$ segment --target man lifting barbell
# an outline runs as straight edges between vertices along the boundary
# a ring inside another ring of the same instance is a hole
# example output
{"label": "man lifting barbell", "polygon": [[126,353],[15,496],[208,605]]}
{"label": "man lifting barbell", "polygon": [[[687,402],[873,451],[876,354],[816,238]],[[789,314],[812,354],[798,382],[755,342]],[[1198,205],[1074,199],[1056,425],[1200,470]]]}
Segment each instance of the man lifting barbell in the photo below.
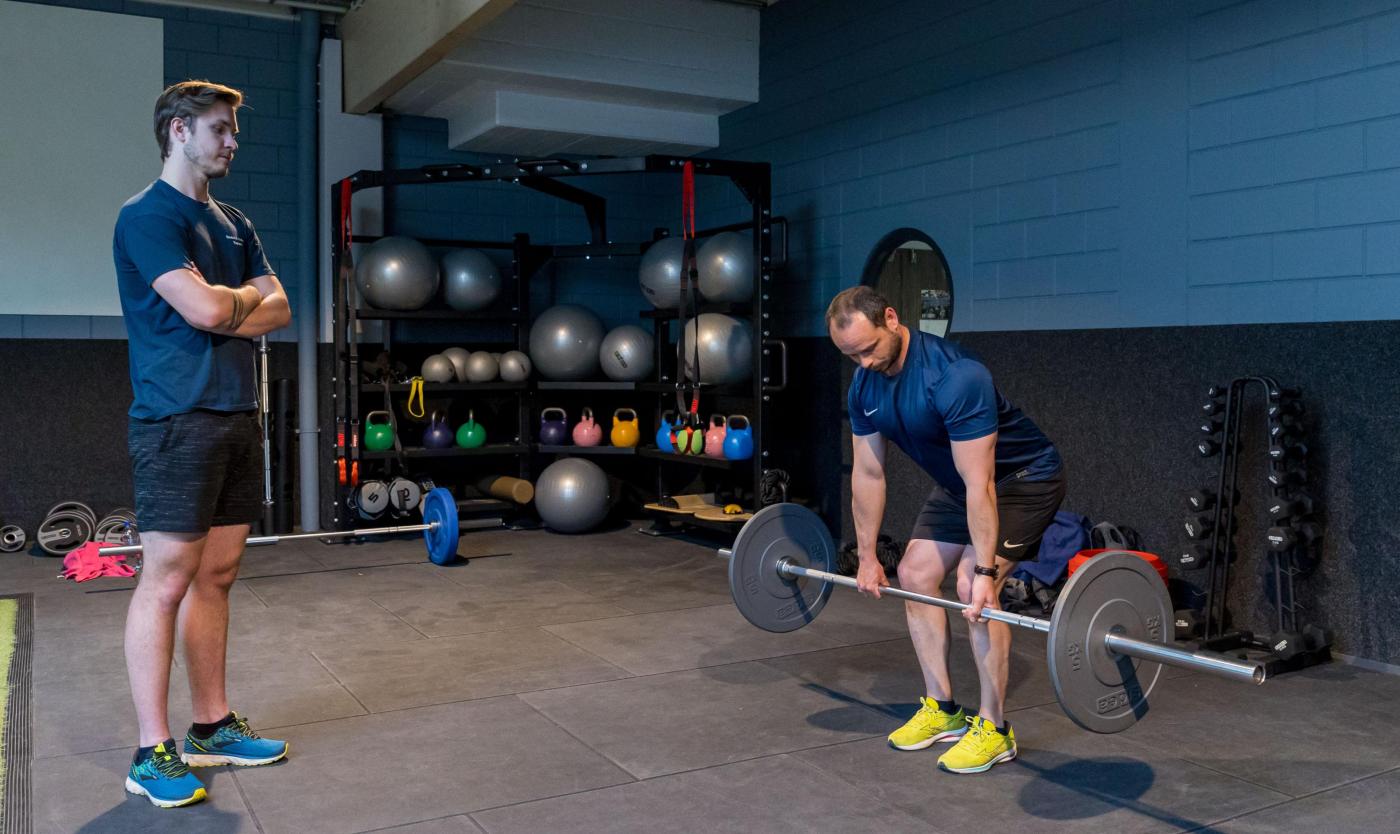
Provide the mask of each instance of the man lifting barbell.
{"label": "man lifting barbell", "polygon": [[[252,522],[261,515],[261,447],[253,379],[253,338],[286,326],[291,319],[286,295],[266,258],[251,222],[234,208],[210,197],[209,181],[228,175],[236,148],[239,91],[210,82],[186,81],[167,88],[157,100],[153,121],[163,163],[161,177],[121,207],[114,233],[114,258],[128,341],[133,397],[128,432],[138,516],[144,547],[143,571],[129,608],[125,634],[127,666],[140,729],[139,747],[125,783],[128,790],[167,808],[205,799],[205,788],[187,766],[266,764],[286,756],[286,742],[260,738],[228,705],[225,688],[228,600]],[[184,651],[195,721],[179,748],[169,732],[167,710],[170,669],[177,624]]]}
{"label": "man lifting barbell", "polygon": [[1066,493],[1061,460],[1055,446],[1035,424],[997,391],[988,368],[955,344],[901,324],[895,309],[873,288],[858,285],[835,296],[825,317],[833,343],[859,365],[847,394],[853,439],[852,504],[859,562],[857,587],[877,597],[888,579],[875,554],[885,506],[884,443],[893,441],[936,481],[919,516],[897,571],[902,589],[935,597],[948,572],[956,571],[958,597],[968,605],[969,636],[982,687],[977,714],[969,715],[953,698],[947,663],[949,645],[947,615],[941,608],[906,602],[906,618],[927,691],[915,716],[889,736],[891,747],[918,751],[939,742],[958,741],[938,759],[939,768],[956,773],[979,773],[1016,756],[1015,736],[1004,716],[1011,634],[1007,624],[982,619],[983,607],[998,608],[998,594],[1015,562],[1036,558],[1042,533],[1049,527]]}

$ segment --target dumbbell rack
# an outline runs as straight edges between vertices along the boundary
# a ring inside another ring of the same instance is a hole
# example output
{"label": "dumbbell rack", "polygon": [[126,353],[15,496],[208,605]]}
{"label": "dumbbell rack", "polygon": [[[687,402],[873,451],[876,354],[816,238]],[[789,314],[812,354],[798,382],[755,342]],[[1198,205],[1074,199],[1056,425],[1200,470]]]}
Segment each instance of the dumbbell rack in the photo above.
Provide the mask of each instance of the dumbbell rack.
{"label": "dumbbell rack", "polygon": [[[1199,640],[1202,648],[1223,652],[1238,649],[1259,649],[1271,654],[1265,662],[1269,675],[1299,669],[1330,660],[1330,634],[1299,617],[1303,606],[1296,601],[1296,582],[1302,571],[1299,566],[1321,542],[1312,518],[1313,500],[1296,489],[1305,480],[1304,467],[1307,449],[1298,430],[1303,409],[1300,391],[1282,387],[1271,377],[1255,376],[1234,379],[1227,387],[1211,387],[1200,429],[1207,436],[1197,443],[1197,452],[1206,457],[1219,453],[1221,459],[1214,494],[1199,492],[1192,495],[1192,510],[1213,510],[1213,516],[1189,516],[1184,527],[1193,540],[1206,535],[1210,544],[1199,552],[1198,568],[1206,574],[1204,614]],[[1276,623],[1274,634],[1264,639],[1247,630],[1228,630],[1227,601],[1237,528],[1235,509],[1242,497],[1239,482],[1245,404],[1248,392],[1257,385],[1264,393],[1269,464],[1268,487],[1268,512],[1273,521],[1266,538]],[[1214,504],[1204,507],[1202,497]]]}

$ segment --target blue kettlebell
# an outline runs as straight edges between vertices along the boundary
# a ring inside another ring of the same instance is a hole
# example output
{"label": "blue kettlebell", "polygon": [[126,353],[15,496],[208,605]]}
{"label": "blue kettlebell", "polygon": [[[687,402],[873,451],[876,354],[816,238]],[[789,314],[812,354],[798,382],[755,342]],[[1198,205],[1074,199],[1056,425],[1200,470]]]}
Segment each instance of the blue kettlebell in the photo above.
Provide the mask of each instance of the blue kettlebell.
{"label": "blue kettlebell", "polygon": [[447,424],[446,416],[439,411],[435,411],[432,415],[429,426],[424,431],[422,442],[424,447],[439,449],[452,447],[455,441],[454,433]]}
{"label": "blue kettlebell", "polygon": [[725,458],[731,460],[744,460],[753,457],[753,444],[752,427],[747,417],[742,415],[733,415],[728,418],[728,423],[723,448]]}
{"label": "blue kettlebell", "polygon": [[[544,409],[541,413],[541,425],[539,435],[539,442],[543,445],[555,446],[568,444],[567,414],[562,408],[552,407]],[[554,419],[550,419],[551,414],[558,415]]]}
{"label": "blue kettlebell", "polygon": [[655,436],[657,448],[662,452],[675,453],[671,440],[672,433],[678,423],[675,411],[666,411],[661,415],[658,428]]}

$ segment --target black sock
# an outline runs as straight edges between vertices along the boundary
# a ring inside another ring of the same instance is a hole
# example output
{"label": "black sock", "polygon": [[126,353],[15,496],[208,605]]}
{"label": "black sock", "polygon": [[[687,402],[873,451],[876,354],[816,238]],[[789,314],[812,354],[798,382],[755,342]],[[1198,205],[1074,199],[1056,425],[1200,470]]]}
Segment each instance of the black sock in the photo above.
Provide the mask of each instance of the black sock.
{"label": "black sock", "polygon": [[192,723],[190,731],[191,735],[197,738],[210,738],[219,728],[233,723],[235,719],[233,713],[229,713],[227,716],[216,722],[210,724]]}
{"label": "black sock", "polygon": [[956,714],[960,708],[954,699],[945,701],[934,699],[940,711],[950,714]]}
{"label": "black sock", "polygon": [[138,763],[152,755],[155,748],[155,746],[151,746],[147,747],[139,747],[133,757],[133,764]]}
{"label": "black sock", "polygon": [[997,728],[996,728],[998,733],[1004,736],[1008,735],[1010,730],[1009,722],[1008,722]]}

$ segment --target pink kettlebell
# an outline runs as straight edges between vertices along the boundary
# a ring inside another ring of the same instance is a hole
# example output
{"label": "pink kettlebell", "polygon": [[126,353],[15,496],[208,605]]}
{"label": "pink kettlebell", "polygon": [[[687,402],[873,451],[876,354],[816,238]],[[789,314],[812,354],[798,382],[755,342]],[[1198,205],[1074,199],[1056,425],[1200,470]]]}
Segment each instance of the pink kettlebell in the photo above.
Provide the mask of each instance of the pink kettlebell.
{"label": "pink kettlebell", "polygon": [[718,458],[724,458],[724,443],[726,436],[726,430],[727,418],[723,415],[716,414],[711,416],[709,429],[705,432],[704,455],[709,457]]}
{"label": "pink kettlebell", "polygon": [[583,447],[597,446],[601,442],[602,434],[602,427],[594,422],[593,413],[590,408],[584,407],[582,411],[582,417],[572,430],[572,437],[575,445]]}

